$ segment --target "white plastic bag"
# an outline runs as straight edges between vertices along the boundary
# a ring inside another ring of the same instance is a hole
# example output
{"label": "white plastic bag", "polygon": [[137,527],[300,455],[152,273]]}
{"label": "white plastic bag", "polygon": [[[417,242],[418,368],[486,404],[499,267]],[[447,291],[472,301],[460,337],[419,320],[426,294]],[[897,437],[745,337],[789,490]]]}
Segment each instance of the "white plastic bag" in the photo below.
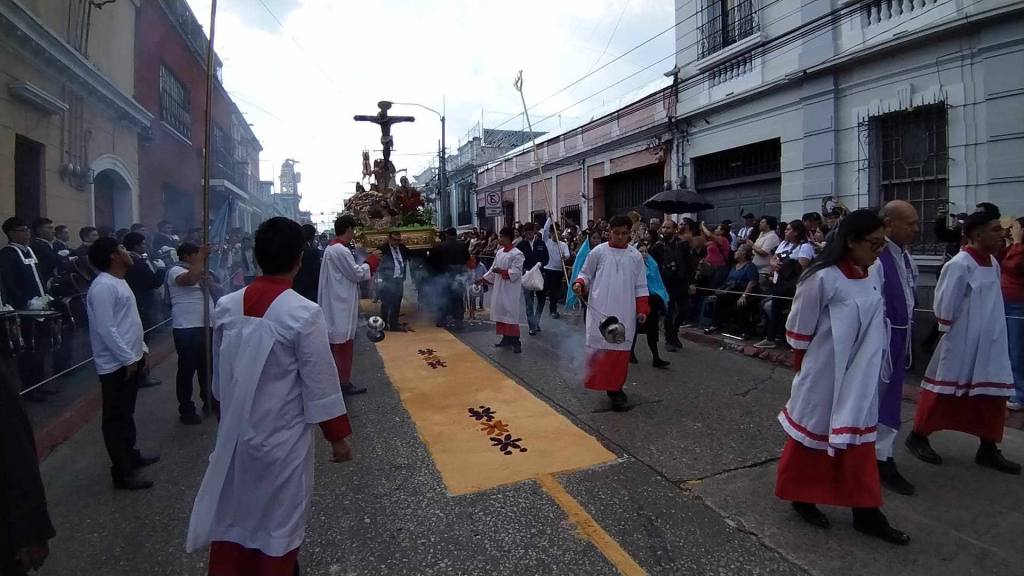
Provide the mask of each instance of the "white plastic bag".
{"label": "white plastic bag", "polygon": [[525,273],[522,278],[522,287],[531,291],[540,291],[544,289],[544,279],[541,270],[541,264],[537,263],[534,267]]}

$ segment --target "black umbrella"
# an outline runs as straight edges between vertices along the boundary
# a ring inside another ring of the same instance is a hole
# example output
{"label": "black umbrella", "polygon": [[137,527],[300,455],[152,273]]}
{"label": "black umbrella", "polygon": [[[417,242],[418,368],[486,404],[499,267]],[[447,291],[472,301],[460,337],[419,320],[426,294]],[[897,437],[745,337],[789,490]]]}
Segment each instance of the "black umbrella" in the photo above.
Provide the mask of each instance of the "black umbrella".
{"label": "black umbrella", "polygon": [[671,214],[676,214],[698,212],[714,208],[714,205],[709,202],[698,193],[689,189],[674,189],[662,191],[644,202],[643,207]]}

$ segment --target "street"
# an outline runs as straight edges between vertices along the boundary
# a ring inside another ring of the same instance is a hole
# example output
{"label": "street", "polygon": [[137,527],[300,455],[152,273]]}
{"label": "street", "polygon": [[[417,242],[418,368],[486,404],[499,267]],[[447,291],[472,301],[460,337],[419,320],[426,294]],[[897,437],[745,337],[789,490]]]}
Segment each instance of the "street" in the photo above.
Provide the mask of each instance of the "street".
{"label": "street", "polygon": [[[606,410],[604,396],[586,391],[578,384],[582,332],[572,316],[542,319],[542,333],[526,340],[523,355],[493,348],[493,325],[474,321],[456,338],[434,327],[417,327],[413,334],[390,334],[378,345],[358,340],[354,374],[371,392],[347,400],[354,430],[354,462],[330,465],[325,442],[319,442],[315,497],[300,560],[304,574],[867,574],[1018,574],[1024,556],[1016,539],[1024,525],[1021,478],[983,470],[973,465],[974,442],[958,434],[937,434],[934,444],[947,460],[940,469],[917,462],[900,447],[896,455],[907,477],[918,483],[918,495],[908,498],[885,493],[885,509],[893,523],[913,536],[909,548],[894,547],[853,532],[846,510],[826,509],[834,524],[827,532],[804,525],[773,493],[775,464],[785,438],[774,416],[787,398],[791,371],[693,343],[667,357],[673,362],[668,372],[652,369],[646,346],[641,345],[626,388],[635,407],[624,414]],[[153,371],[167,384],[140,392],[137,419],[142,451],[160,453],[163,461],[145,471],[157,486],[141,494],[112,491],[97,418],[41,464],[57,534],[42,574],[181,575],[204,573],[205,553],[184,554],[184,539],[190,511],[216,431],[212,418],[195,428],[178,424],[173,395],[174,355]],[[485,398],[529,451],[506,454],[494,448],[464,405]],[[1003,446],[1009,458],[1024,457],[1024,436],[1009,428]],[[425,340],[446,366],[430,369],[420,351]],[[417,361],[428,376],[414,380]],[[910,420],[914,405],[907,403],[904,413]]]}

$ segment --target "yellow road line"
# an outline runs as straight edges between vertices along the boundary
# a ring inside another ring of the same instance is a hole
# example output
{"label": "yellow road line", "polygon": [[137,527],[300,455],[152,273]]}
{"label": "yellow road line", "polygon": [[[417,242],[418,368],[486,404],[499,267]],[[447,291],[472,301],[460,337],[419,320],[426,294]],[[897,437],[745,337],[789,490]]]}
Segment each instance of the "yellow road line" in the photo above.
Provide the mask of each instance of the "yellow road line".
{"label": "yellow road line", "polygon": [[544,474],[537,477],[537,481],[541,486],[564,511],[583,536],[590,540],[599,551],[616,567],[621,574],[629,576],[646,575],[645,571],[593,518],[564,488],[552,474]]}

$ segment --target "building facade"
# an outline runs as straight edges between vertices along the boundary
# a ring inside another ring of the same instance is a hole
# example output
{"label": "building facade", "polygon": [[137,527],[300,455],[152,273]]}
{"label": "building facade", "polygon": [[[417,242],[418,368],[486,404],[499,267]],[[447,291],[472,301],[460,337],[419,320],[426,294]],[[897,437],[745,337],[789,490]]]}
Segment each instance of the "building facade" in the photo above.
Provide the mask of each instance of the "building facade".
{"label": "building facade", "polygon": [[561,219],[582,225],[588,220],[636,211],[645,213],[642,202],[671,184],[673,172],[672,151],[676,139],[674,119],[676,101],[672,86],[660,86],[624,106],[571,130],[538,138],[537,161],[533,157],[533,144],[526,144],[477,169],[475,190],[478,215],[485,215],[487,193],[501,193],[502,215],[479,220],[480,227],[496,230],[520,222],[542,222],[547,211],[560,214]]}
{"label": "building facade", "polygon": [[300,222],[300,207],[301,195],[299,191],[299,185],[301,181],[301,174],[295,170],[295,166],[298,162],[292,159],[287,159],[282,164],[279,182],[280,186],[277,192],[272,196],[273,202],[277,215],[283,216]]}
{"label": "building facade", "polygon": [[134,67],[133,48],[139,2],[129,0],[106,5],[101,10],[87,0],[48,2],[40,0],[0,0],[0,216],[16,215],[29,221],[43,215],[76,231],[86,225],[125,227],[138,220],[142,205],[139,179],[138,134],[151,124],[152,115],[134,99]]}
{"label": "building facade", "polygon": [[[154,117],[140,141],[140,167],[143,199],[142,222],[152,226],[161,220],[169,220],[180,230],[202,225],[203,200],[202,195],[208,38],[185,0],[152,0],[143,2],[139,10],[135,49],[135,82],[137,98]],[[251,232],[264,217],[260,198],[259,155],[263,147],[220,81],[220,59],[215,57],[210,178],[210,208],[211,218],[230,197],[233,201],[232,225]]]}
{"label": "building facade", "polygon": [[878,206],[891,199],[904,199],[915,205],[922,217],[922,232],[913,249],[918,262],[933,275],[941,261],[942,248],[931,228],[940,207],[949,206],[952,213],[971,212],[979,201],[995,202],[1007,214],[1024,215],[1024,27],[1021,20],[1024,2],[1004,0],[774,0],[677,0],[678,131],[685,134],[686,146],[678,150],[676,178],[689,183],[717,206],[712,219],[733,218],[747,211],[791,219],[822,208],[823,201],[835,196],[851,209]]}

